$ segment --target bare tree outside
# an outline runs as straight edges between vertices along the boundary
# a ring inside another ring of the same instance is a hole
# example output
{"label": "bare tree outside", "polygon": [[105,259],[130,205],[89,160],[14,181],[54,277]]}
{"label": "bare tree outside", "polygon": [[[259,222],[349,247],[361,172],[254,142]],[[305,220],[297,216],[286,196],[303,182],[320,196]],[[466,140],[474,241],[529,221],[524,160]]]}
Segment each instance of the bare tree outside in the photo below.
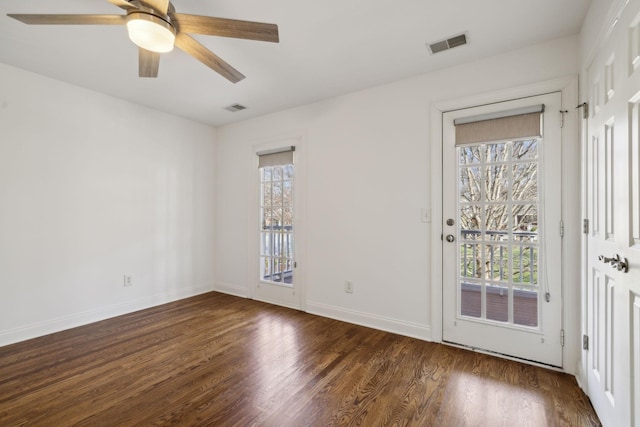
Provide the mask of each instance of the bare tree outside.
{"label": "bare tree outside", "polygon": [[[461,239],[467,242],[461,245],[461,276],[534,285],[538,284],[538,247],[538,165],[539,139],[521,141],[478,144],[459,148],[459,195]],[[511,266],[507,264],[512,259]]]}

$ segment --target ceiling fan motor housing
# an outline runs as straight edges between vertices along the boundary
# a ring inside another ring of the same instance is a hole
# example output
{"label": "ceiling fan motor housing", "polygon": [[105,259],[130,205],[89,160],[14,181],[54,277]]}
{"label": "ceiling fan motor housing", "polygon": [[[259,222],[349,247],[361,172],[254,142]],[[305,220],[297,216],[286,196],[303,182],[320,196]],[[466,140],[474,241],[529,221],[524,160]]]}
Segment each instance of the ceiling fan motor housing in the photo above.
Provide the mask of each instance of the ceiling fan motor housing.
{"label": "ceiling fan motor housing", "polygon": [[139,8],[127,11],[127,27],[130,39],[138,46],[149,51],[162,53],[171,51],[174,46],[176,34],[176,28],[172,23],[170,17],[165,14],[161,14],[153,9],[140,4],[136,1],[131,3]]}

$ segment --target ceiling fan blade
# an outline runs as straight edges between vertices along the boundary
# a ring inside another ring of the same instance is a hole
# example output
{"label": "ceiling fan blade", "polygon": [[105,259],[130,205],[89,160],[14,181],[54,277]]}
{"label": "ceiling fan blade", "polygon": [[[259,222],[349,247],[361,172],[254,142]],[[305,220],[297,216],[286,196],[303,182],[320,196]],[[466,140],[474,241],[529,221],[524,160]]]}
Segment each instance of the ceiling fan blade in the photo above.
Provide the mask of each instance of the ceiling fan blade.
{"label": "ceiling fan blade", "polygon": [[169,6],[169,0],[140,0],[140,3],[157,11],[163,14],[166,14],[168,10]]}
{"label": "ceiling fan blade", "polygon": [[278,25],[274,24],[237,20],[196,15],[182,14],[179,13],[171,15],[181,32],[236,38],[279,43]]}
{"label": "ceiling fan blade", "polygon": [[125,10],[133,10],[137,9],[137,7],[126,0],[106,0],[110,3]]}
{"label": "ceiling fan blade", "polygon": [[122,15],[79,15],[57,14],[8,14],[9,17],[30,25],[125,25],[126,17]]}
{"label": "ceiling fan blade", "polygon": [[156,78],[158,74],[160,55],[159,53],[149,51],[139,47],[139,77],[152,78]]}
{"label": "ceiling fan blade", "polygon": [[188,35],[183,33],[178,33],[176,37],[175,44],[177,47],[194,57],[230,81],[236,83],[245,78],[245,76],[194,39]]}

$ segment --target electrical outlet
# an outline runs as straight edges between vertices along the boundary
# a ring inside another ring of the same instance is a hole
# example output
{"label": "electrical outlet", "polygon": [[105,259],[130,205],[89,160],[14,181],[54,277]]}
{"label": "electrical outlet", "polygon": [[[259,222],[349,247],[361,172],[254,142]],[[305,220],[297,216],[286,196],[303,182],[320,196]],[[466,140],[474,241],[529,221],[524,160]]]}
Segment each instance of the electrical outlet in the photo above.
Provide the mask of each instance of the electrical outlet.
{"label": "electrical outlet", "polygon": [[351,281],[345,281],[345,292],[348,293],[353,293],[353,282]]}
{"label": "electrical outlet", "polygon": [[131,275],[124,275],[124,286],[126,287],[133,286],[133,282],[132,277]]}

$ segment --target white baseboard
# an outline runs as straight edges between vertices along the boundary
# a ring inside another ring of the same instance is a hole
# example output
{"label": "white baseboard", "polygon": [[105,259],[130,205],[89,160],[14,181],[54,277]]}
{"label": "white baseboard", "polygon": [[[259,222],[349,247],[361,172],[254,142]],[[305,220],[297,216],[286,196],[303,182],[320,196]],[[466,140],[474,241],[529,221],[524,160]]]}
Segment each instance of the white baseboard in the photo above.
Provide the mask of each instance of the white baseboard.
{"label": "white baseboard", "polygon": [[219,292],[227,294],[244,298],[248,298],[248,292],[246,288],[239,286],[220,282],[216,282],[214,289]]}
{"label": "white baseboard", "polygon": [[[194,288],[183,288],[174,292],[157,294],[109,306],[57,318],[9,330],[0,331],[0,346],[7,345],[103,320],[212,291],[216,291],[240,297],[247,298],[247,290],[242,287],[219,282],[212,285],[200,285]],[[306,311],[311,314],[317,315],[415,338],[428,341],[432,339],[431,328],[427,326],[371,314],[318,303],[308,302]]]}
{"label": "white baseboard", "polygon": [[586,393],[584,394],[588,394],[586,377],[583,368],[582,361],[578,361],[576,368],[575,377],[579,387]]}
{"label": "white baseboard", "polygon": [[[427,341],[432,341],[432,336],[431,327],[404,321],[341,308],[313,302],[307,302],[305,311],[308,313],[363,326],[411,337]],[[239,286],[226,283],[217,282],[215,286],[216,291],[244,298],[249,298],[248,293],[246,288]],[[272,301],[260,299],[255,300],[283,306],[288,306],[279,301]],[[296,309],[296,307],[289,307]]]}
{"label": "white baseboard", "polygon": [[3,346],[84,325],[163,304],[209,292],[215,290],[213,284],[204,284],[194,287],[184,288],[168,293],[161,293],[109,306],[31,324],[26,326],[4,331],[0,330],[0,346]]}
{"label": "white baseboard", "polygon": [[306,303],[308,313],[359,325],[402,335],[427,341],[432,341],[432,336],[431,328],[428,326],[385,317],[341,308],[313,302]]}

